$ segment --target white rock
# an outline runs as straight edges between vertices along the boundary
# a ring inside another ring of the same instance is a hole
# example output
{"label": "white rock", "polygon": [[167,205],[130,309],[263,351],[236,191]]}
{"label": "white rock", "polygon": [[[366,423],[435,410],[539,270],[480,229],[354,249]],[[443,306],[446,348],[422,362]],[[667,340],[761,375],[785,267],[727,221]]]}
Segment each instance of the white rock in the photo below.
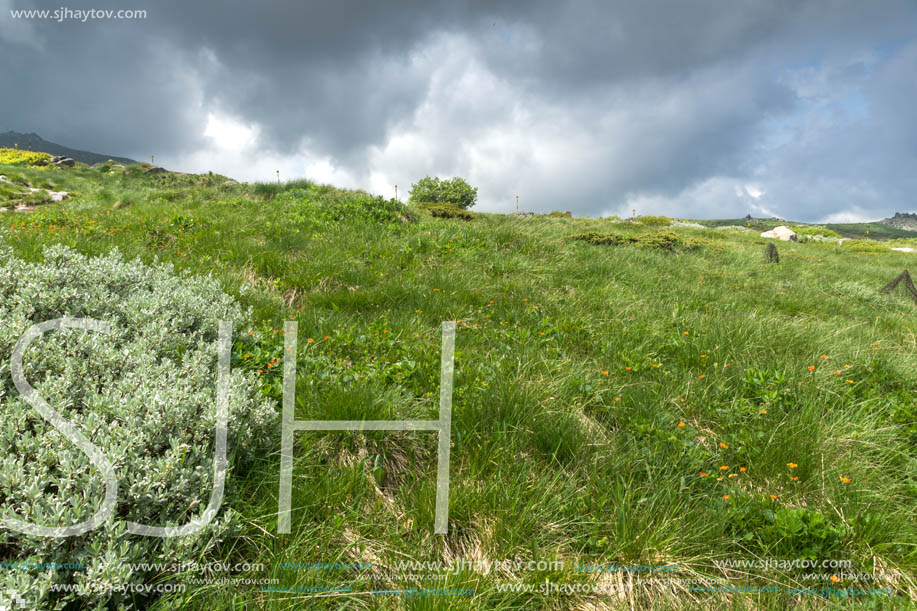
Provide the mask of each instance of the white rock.
{"label": "white rock", "polygon": [[787,227],[785,226],[778,226],[771,230],[760,234],[760,237],[779,239],[785,241],[797,241],[797,234]]}

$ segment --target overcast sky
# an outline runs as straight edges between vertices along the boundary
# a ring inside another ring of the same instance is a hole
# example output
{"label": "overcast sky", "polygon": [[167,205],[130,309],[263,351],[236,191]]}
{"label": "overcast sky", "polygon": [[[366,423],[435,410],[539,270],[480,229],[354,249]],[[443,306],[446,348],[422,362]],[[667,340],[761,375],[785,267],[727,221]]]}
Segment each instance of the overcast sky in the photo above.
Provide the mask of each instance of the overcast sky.
{"label": "overcast sky", "polygon": [[[795,220],[839,222],[882,218],[896,211],[917,211],[917,4],[914,0],[846,1],[685,0],[474,2],[231,1],[216,3],[160,0],[143,2],[0,0],[0,130],[31,131],[63,145],[143,160],[155,153],[157,164],[183,171],[214,171],[245,180],[303,177],[392,196],[396,183],[403,200],[411,183],[426,175],[461,176],[479,188],[479,211],[511,211],[518,193],[521,208],[534,211],[571,210],[575,215],[652,214],[702,218],[774,215]],[[146,10],[146,19],[14,19],[11,10],[71,9]]]}

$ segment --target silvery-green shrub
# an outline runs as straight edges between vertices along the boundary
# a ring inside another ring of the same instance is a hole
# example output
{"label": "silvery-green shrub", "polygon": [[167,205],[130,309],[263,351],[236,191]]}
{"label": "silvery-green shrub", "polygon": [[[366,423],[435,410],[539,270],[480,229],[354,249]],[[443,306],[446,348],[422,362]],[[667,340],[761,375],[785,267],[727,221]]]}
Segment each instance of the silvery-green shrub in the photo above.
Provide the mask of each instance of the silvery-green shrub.
{"label": "silvery-green shrub", "polygon": [[[157,526],[180,526],[199,516],[209,500],[214,478],[218,321],[232,321],[235,335],[247,329],[248,314],[212,279],[177,275],[169,265],[126,260],[117,252],[90,258],[64,246],[45,248],[43,262],[29,262],[16,258],[8,246],[0,245],[0,515],[48,526],[67,526],[88,519],[99,509],[105,494],[105,481],[88,457],[37,413],[17,392],[11,377],[10,358],[13,346],[31,325],[61,317],[92,318],[110,322],[110,334],[78,329],[52,330],[33,341],[24,356],[24,376],[42,398],[95,444],[114,465],[119,486],[117,506],[105,524],[81,536],[58,538],[37,537],[0,529],[3,562],[83,564],[84,570],[2,569],[2,596],[14,589],[33,608],[93,607],[116,608],[131,604],[131,596],[110,591],[114,585],[149,582],[153,573],[132,572],[129,563],[178,563],[201,559],[234,530],[238,517],[224,504],[214,521],[195,534],[170,539],[127,534],[125,521]],[[275,408],[257,390],[255,378],[235,369],[231,376],[229,400],[229,478],[276,439],[278,421]],[[50,592],[50,584],[75,584],[91,588],[92,592]]]}

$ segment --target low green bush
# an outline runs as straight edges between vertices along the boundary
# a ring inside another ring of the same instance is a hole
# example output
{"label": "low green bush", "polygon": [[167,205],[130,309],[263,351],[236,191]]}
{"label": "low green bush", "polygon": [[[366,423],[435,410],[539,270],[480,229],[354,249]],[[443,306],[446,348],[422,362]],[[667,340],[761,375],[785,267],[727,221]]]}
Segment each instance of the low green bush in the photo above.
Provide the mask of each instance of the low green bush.
{"label": "low green bush", "polygon": [[590,232],[573,236],[572,239],[587,242],[594,245],[630,245],[648,248],[659,248],[674,252],[677,248],[692,249],[710,245],[708,240],[693,238],[684,238],[671,231],[654,231],[646,233],[633,235],[623,234]]}
{"label": "low green bush", "polygon": [[835,231],[823,226],[793,226],[789,227],[799,236],[813,236],[820,235],[826,237],[841,238],[842,236]]}
{"label": "low green bush", "polygon": [[890,248],[886,243],[867,240],[848,240],[842,243],[842,246],[845,251],[861,253],[875,253],[890,252]]}
{"label": "low green bush", "polygon": [[417,206],[428,212],[435,218],[453,219],[457,219],[469,221],[474,220],[475,214],[451,204],[445,203],[422,203]]}
{"label": "low green bush", "polygon": [[414,222],[417,218],[406,205],[394,199],[387,200],[381,197],[358,192],[347,193],[335,198],[327,198],[323,201],[314,199],[312,190],[295,189],[287,192],[276,199],[285,218],[294,223],[310,225],[316,228],[344,222],[366,222],[384,224]]}
{"label": "low green bush", "polygon": [[[61,245],[45,248],[42,262],[32,263],[14,257],[10,248],[0,244],[0,364],[0,515],[52,527],[80,524],[99,510],[105,495],[105,482],[86,454],[75,447],[21,397],[10,378],[11,349],[31,325],[60,317],[85,317],[110,322],[110,333],[68,328],[50,331],[34,340],[24,357],[24,375],[40,397],[95,444],[117,469],[118,505],[107,521],[95,529],[75,537],[35,537],[7,528],[0,530],[4,562],[81,564],[82,570],[8,570],[0,574],[0,588],[19,592],[30,608],[136,608],[136,596],[116,589],[129,584],[148,583],[158,575],[130,568],[132,563],[174,562],[178,558],[201,558],[239,527],[238,516],[224,505],[212,522],[194,534],[169,539],[128,534],[125,521],[158,526],[180,526],[200,517],[209,500],[214,477],[218,321],[231,320],[235,332],[246,339],[250,315],[222,291],[216,279],[175,276],[170,265],[145,266],[141,261],[125,261],[116,251],[93,259]],[[273,403],[259,394],[255,377],[237,368],[231,374],[228,442],[230,477],[245,469],[276,440],[277,415]],[[88,592],[50,592],[50,584],[70,584],[91,588]]]}
{"label": "low green bush", "polygon": [[672,221],[669,217],[661,216],[641,216],[636,219],[639,224],[647,226],[667,226],[671,225]]}
{"label": "low green bush", "polygon": [[812,560],[830,558],[840,550],[844,540],[849,534],[846,528],[819,511],[807,508],[777,507],[763,499],[753,499],[746,505],[738,507],[729,522],[729,529],[745,547],[750,546],[761,554],[783,558],[796,558]]}

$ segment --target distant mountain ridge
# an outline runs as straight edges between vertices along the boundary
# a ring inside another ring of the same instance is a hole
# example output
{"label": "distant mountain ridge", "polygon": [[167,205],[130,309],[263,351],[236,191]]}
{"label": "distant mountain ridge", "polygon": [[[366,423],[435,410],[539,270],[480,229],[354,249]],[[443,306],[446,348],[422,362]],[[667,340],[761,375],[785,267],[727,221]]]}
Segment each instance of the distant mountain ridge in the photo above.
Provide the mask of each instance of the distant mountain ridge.
{"label": "distant mountain ridge", "polygon": [[917,231],[917,214],[913,213],[902,213],[896,212],[894,216],[877,222],[898,228],[913,231]]}
{"label": "distant mountain ridge", "polygon": [[70,157],[76,161],[85,163],[90,165],[111,160],[126,164],[138,163],[135,160],[74,149],[45,140],[35,133],[22,133],[9,131],[0,134],[0,148],[18,148],[22,150],[30,150],[48,153],[54,155]]}

